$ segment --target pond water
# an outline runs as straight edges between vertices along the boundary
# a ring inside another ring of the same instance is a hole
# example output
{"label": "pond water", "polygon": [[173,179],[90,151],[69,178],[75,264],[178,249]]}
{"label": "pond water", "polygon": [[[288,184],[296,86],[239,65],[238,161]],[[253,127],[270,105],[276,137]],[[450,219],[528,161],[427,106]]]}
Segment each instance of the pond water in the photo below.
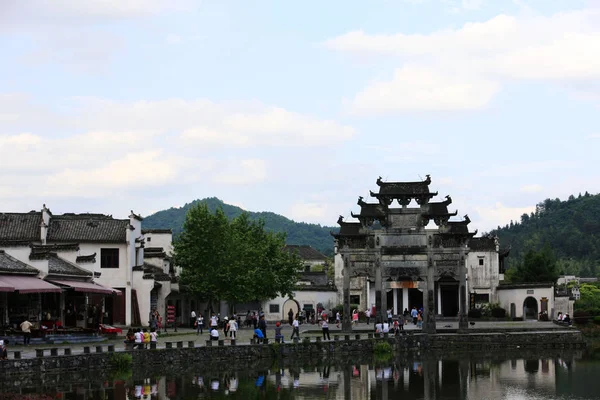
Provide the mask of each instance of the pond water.
{"label": "pond water", "polygon": [[208,371],[200,367],[177,373],[168,371],[140,374],[134,371],[133,376],[122,379],[89,379],[75,383],[65,376],[53,381],[51,388],[42,383],[36,387],[3,390],[0,399],[100,399],[106,400],[149,399],[349,399],[357,400],[378,399],[600,399],[600,359],[597,353],[568,352],[559,354],[547,354],[524,358],[520,355],[468,355],[439,358],[432,356],[354,363],[350,360],[342,361],[320,360],[310,366],[281,366],[260,367],[254,370],[231,371],[231,365],[223,367],[230,372],[221,372],[214,368]]}

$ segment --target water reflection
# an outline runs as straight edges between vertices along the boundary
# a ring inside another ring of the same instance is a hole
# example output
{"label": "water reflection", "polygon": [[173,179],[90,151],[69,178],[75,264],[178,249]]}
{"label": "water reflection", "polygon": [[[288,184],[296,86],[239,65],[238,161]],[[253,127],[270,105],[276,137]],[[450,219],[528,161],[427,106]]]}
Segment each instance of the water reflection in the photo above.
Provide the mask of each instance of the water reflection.
{"label": "water reflection", "polygon": [[343,364],[325,361],[308,367],[292,366],[281,367],[273,366],[262,370],[227,372],[198,368],[196,373],[183,373],[171,376],[160,376],[163,371],[147,374],[139,380],[134,370],[134,377],[123,380],[110,380],[66,383],[55,385],[50,389],[41,387],[20,389],[14,392],[3,390],[0,399],[101,399],[105,400],[148,399],[249,399],[253,398],[270,399],[423,399],[591,399],[600,397],[600,361],[573,354],[544,356],[535,358],[479,357],[469,356],[439,359],[433,358],[400,359],[386,363],[366,364]]}

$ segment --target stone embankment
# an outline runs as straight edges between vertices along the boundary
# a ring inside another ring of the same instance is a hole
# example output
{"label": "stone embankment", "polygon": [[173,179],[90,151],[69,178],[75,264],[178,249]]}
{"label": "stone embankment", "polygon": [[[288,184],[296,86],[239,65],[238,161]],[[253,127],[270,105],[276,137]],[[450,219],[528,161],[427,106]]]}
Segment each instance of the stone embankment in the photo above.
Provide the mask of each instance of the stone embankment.
{"label": "stone embankment", "polygon": [[181,342],[167,343],[165,348],[143,350],[115,351],[114,346],[97,346],[90,348],[84,348],[84,354],[72,354],[67,348],[60,353],[56,350],[39,351],[35,358],[21,359],[11,359],[0,362],[0,371],[1,375],[22,374],[32,374],[88,370],[106,371],[111,368],[111,359],[121,354],[130,354],[134,365],[155,366],[154,371],[183,365],[215,363],[216,367],[224,361],[247,360],[251,361],[280,358],[309,359],[315,357],[342,357],[354,354],[372,354],[374,343],[386,341],[394,346],[399,353],[417,352],[421,354],[433,353],[440,354],[459,352],[496,350],[501,351],[521,349],[575,349],[585,347],[585,342],[581,332],[573,329],[528,332],[480,333],[459,334],[455,333],[430,335],[422,333],[373,338],[373,334],[335,336],[335,340],[327,341],[305,339],[294,343],[248,344],[226,345],[221,341],[212,346],[196,346],[194,342]]}

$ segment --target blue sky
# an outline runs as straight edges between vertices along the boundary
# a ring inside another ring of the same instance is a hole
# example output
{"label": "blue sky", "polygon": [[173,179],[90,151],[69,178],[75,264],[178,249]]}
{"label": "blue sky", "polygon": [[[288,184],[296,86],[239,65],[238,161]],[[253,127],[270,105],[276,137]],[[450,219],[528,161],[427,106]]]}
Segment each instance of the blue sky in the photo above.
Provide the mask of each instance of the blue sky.
{"label": "blue sky", "polygon": [[600,1],[389,0],[385,1],[268,1],[58,0],[53,2],[8,0],[0,3],[0,151],[0,210],[27,211],[46,203],[54,212],[104,212],[124,217],[131,208],[144,215],[211,195],[253,211],[270,210],[300,221],[334,224],[338,215],[357,211],[356,198],[376,189],[376,177],[397,181],[419,180],[431,173],[433,189],[453,196],[452,208],[469,215],[480,232],[517,219],[545,198],[563,198],[581,192],[597,193],[599,185],[597,153],[600,147]]}

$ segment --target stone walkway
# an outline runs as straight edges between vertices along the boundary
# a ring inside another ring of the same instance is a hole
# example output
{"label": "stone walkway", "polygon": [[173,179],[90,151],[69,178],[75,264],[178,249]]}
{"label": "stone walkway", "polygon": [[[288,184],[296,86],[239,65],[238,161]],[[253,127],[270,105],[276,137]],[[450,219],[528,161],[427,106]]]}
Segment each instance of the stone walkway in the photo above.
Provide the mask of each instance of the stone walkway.
{"label": "stone walkway", "polygon": [[[25,347],[21,345],[9,346],[9,358],[13,358],[11,352],[16,351],[21,351],[21,358],[34,358],[36,354],[35,349],[47,349],[44,354],[49,355],[51,348],[57,348],[59,356],[63,354],[65,348],[71,348],[72,354],[83,354],[85,346],[89,346],[92,353],[96,351],[96,346],[103,346],[103,351],[107,351],[107,345],[115,345],[115,351],[124,351],[124,337],[117,338],[98,343],[56,344],[33,345]],[[501,322],[481,321],[469,326],[469,331],[475,332],[488,329],[527,330],[533,329],[543,331],[555,329],[565,329],[550,322],[529,321]],[[205,329],[203,335],[197,335],[195,330],[188,328],[179,328],[176,334],[171,328],[168,333],[159,336],[157,348],[165,348],[165,343],[182,341],[187,348],[189,341],[195,341],[195,346],[205,346],[209,336]],[[307,336],[314,337],[321,336],[319,325],[305,324],[300,326],[300,339]],[[253,329],[244,328],[238,331],[237,345],[249,344],[253,334]],[[437,323],[437,329],[458,329],[458,321],[441,321]],[[361,323],[356,325],[354,329],[364,335],[368,330],[374,330],[374,324]],[[288,341],[292,331],[291,327],[286,325],[282,330],[285,340]],[[332,339],[334,334],[341,334],[341,329],[337,328],[334,324],[330,324],[330,331]],[[269,324],[267,334],[267,338],[274,339],[274,325]],[[412,324],[405,325],[405,330],[417,332],[421,330]],[[224,339],[222,330],[220,330],[220,339]],[[226,340],[225,345],[229,345],[230,341]]]}

